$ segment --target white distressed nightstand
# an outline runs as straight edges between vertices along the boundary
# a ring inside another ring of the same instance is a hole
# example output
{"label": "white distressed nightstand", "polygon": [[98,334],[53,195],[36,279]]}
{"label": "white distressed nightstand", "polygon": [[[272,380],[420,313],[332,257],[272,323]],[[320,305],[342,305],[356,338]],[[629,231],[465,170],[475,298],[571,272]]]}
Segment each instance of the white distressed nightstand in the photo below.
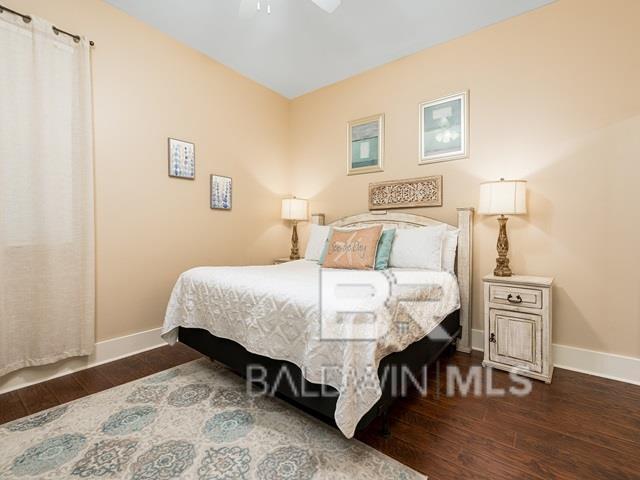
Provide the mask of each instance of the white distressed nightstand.
{"label": "white distressed nightstand", "polygon": [[552,290],[553,278],[515,275],[510,277],[500,277],[488,275],[483,278],[484,284],[484,365],[509,371],[517,369],[520,374],[551,383],[553,367],[551,334],[552,330]]}
{"label": "white distressed nightstand", "polygon": [[274,259],[273,264],[276,265],[291,262],[289,261],[293,261],[288,257],[284,257],[282,258]]}

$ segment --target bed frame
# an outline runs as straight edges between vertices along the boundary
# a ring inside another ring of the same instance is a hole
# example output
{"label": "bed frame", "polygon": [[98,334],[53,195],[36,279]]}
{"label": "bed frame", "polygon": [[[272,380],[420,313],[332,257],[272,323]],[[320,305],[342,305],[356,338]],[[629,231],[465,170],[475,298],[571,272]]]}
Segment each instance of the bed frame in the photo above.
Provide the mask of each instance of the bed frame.
{"label": "bed frame", "polygon": [[[311,383],[304,378],[300,369],[292,363],[274,359],[249,352],[240,344],[231,340],[215,336],[205,330],[179,327],[179,341],[224,364],[243,377],[250,365],[261,365],[266,370],[266,382],[277,386],[276,394],[305,411],[330,424],[335,425],[334,416],[338,392],[330,386]],[[442,331],[428,335],[421,340],[412,344],[402,351],[393,353],[382,359],[378,371],[379,375],[388,368],[408,368],[414,375],[418,375],[422,368],[435,362],[445,350],[455,347],[461,352],[471,352],[471,309],[473,208],[459,208],[458,213],[458,227],[448,225],[449,229],[460,228],[456,261],[456,272],[460,288],[461,308],[444,319],[441,325],[448,335],[442,335]],[[373,224],[395,225],[400,228],[413,228],[422,226],[437,225],[444,223],[427,217],[403,213],[388,213],[383,211],[350,216],[334,221],[330,226],[351,227]],[[385,383],[380,399],[358,423],[357,430],[364,428],[380,415],[384,418],[382,433],[388,436],[387,412],[395,398],[389,381]],[[278,381],[283,368],[287,368],[290,381],[284,382]],[[303,397],[299,392],[306,392]]]}

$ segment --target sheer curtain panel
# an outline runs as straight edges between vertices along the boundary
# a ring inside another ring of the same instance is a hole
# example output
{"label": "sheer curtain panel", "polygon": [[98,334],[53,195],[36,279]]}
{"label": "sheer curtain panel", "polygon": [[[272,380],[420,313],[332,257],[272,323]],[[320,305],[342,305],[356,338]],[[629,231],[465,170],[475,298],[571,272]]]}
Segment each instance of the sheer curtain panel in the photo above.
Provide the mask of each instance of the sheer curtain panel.
{"label": "sheer curtain panel", "polygon": [[0,15],[0,376],[20,368],[51,363],[64,358],[91,354],[94,347],[94,319],[95,315],[92,106],[89,44],[86,38],[77,43],[69,36],[55,34],[50,23],[35,17],[27,24],[21,18],[6,12]]}

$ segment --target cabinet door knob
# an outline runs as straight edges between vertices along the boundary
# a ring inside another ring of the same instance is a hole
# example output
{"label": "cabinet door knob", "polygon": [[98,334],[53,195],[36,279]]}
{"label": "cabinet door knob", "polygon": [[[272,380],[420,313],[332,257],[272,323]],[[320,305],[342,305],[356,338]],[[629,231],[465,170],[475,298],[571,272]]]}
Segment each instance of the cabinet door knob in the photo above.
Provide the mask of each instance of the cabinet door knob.
{"label": "cabinet door knob", "polygon": [[519,294],[514,298],[512,294],[508,294],[507,299],[510,303],[512,303],[517,304],[522,303],[523,300]]}
{"label": "cabinet door knob", "polygon": [[490,335],[489,342],[492,343],[496,343],[495,333],[491,333]]}

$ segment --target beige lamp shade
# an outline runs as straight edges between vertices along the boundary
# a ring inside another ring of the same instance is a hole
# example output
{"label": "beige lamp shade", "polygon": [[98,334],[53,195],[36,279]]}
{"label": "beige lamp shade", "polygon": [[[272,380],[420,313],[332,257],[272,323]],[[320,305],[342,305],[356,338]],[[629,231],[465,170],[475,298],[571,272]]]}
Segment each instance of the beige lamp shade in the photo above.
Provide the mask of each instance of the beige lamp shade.
{"label": "beige lamp shade", "polygon": [[485,182],[480,185],[480,199],[478,212],[481,214],[492,215],[506,215],[523,214],[527,213],[526,200],[526,181],[522,180],[506,180],[502,179],[499,181]]}
{"label": "beige lamp shade", "polygon": [[308,201],[303,199],[299,199],[294,197],[295,198],[283,199],[282,202],[281,218],[286,220],[301,221],[307,220],[308,216]]}

